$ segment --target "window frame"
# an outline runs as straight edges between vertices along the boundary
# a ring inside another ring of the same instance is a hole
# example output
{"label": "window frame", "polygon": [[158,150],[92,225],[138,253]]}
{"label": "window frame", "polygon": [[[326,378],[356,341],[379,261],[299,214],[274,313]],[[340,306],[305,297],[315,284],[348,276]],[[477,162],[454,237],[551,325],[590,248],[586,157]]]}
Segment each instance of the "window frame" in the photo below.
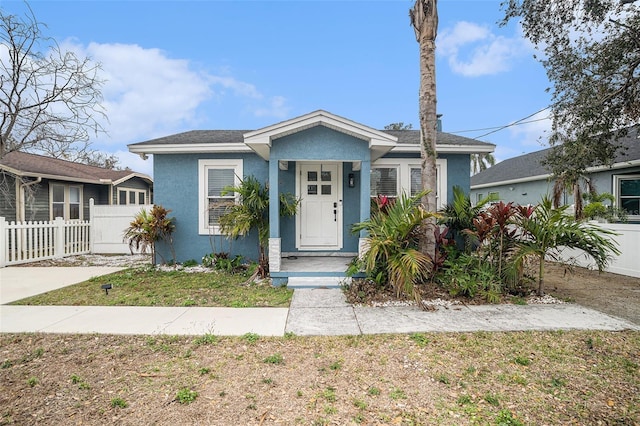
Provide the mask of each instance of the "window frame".
{"label": "window frame", "polygon": [[[147,191],[143,189],[131,188],[121,187],[123,188],[117,188],[117,193],[116,200],[118,205],[146,205],[147,203]],[[141,204],[139,202],[140,197],[141,193],[144,197],[145,202]],[[135,203],[131,203],[131,198],[132,193],[135,193]],[[121,203],[121,194],[124,194],[126,203]]]}
{"label": "window frame", "polygon": [[[614,183],[613,187],[614,191],[615,203],[616,207],[622,208],[621,200],[624,198],[640,198],[640,196],[627,196],[623,197],[621,194],[621,185],[622,181],[629,180],[640,180],[640,174],[632,174],[628,175],[613,175]],[[635,215],[627,214],[627,219],[634,221],[640,220],[640,215]]]}
{"label": "window frame", "polygon": [[[54,215],[54,205],[58,204],[62,204],[63,208],[63,214],[62,218],[65,220],[83,220],[84,214],[83,191],[83,185],[79,184],[69,184],[54,182],[49,183],[49,216],[51,221],[55,220],[55,218],[59,216]],[[63,201],[54,201],[54,187],[63,187]],[[71,188],[78,189],[78,202],[71,203]],[[78,218],[71,219],[71,204],[78,205]]]}
{"label": "window frame", "polygon": [[[207,174],[209,169],[234,169],[234,181],[233,185],[239,185],[243,176],[243,159],[199,159],[198,164],[198,231],[200,235],[221,235],[219,226],[210,226],[208,214],[208,178]],[[233,195],[236,203],[240,201],[238,192]]]}
{"label": "window frame", "polygon": [[[411,194],[411,169],[421,169],[420,158],[380,158],[372,163],[371,169],[380,168],[388,168],[397,167],[397,194],[405,193],[406,194]],[[437,209],[441,209],[445,207],[448,201],[447,174],[447,158],[438,158],[436,161],[436,168],[437,184],[436,201]],[[375,196],[371,196],[373,199]]]}

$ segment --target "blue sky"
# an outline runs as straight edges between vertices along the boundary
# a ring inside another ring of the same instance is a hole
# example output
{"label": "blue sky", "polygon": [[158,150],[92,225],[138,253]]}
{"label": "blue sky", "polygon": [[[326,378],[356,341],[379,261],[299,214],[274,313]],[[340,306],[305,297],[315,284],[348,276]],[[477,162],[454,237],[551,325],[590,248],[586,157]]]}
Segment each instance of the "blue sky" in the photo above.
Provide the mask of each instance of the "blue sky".
{"label": "blue sky", "polygon": [[[101,63],[106,83],[102,90],[109,122],[104,124],[109,133],[93,140],[94,148],[119,155],[120,164],[151,175],[152,163],[127,152],[127,144],[195,129],[255,129],[321,109],[379,129],[392,122],[410,123],[418,129],[419,49],[407,15],[413,0],[221,1],[29,1],[36,18],[47,25],[43,33],[56,39],[63,47]],[[533,58],[534,48],[523,38],[517,22],[500,28],[500,0],[440,0],[436,63],[438,111],[442,115],[444,131],[497,144],[496,159],[501,160],[543,148],[545,131],[551,127],[544,112],[530,118],[528,123],[508,126],[546,107],[551,102],[544,68]],[[0,0],[3,13],[22,14],[26,9],[24,1]],[[507,128],[488,134],[491,128],[503,126]]]}

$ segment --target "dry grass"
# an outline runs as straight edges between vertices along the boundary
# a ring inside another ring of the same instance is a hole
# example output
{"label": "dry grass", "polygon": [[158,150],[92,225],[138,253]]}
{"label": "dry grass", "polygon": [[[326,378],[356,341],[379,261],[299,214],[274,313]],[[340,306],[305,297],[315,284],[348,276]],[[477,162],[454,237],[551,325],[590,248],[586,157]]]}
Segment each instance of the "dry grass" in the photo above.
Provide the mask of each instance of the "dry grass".
{"label": "dry grass", "polygon": [[188,424],[228,425],[290,424],[313,425],[336,424],[400,424],[409,425],[524,424],[637,425],[640,421],[640,332],[574,331],[570,332],[448,333],[346,337],[302,337],[262,338],[255,335],[233,338],[208,335],[197,337],[0,334],[0,424],[76,424],[163,425]]}

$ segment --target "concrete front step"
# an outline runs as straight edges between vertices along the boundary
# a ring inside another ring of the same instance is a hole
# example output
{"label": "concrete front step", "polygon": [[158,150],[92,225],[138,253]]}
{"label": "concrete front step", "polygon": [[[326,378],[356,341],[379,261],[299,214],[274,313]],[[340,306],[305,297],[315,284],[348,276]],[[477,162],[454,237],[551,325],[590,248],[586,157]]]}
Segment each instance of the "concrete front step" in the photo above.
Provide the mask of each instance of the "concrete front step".
{"label": "concrete front step", "polygon": [[350,283],[351,279],[343,276],[339,277],[324,276],[320,277],[295,277],[293,276],[288,278],[287,288],[299,289],[308,288],[306,289],[320,288],[340,288],[342,285]]}

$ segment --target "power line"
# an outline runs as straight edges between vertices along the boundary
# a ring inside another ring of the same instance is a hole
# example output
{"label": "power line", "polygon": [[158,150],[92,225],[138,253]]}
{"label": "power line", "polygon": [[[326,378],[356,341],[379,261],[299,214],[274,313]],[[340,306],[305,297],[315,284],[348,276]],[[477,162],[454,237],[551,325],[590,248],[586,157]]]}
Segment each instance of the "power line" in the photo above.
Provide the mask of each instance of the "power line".
{"label": "power line", "polygon": [[479,139],[486,136],[497,132],[513,126],[525,124],[545,120],[549,118],[549,116],[533,120],[524,121],[544,111],[549,109],[549,106],[544,108],[525,117],[515,121],[509,124],[500,126],[484,128],[469,130],[453,131],[448,131],[447,133],[455,134],[481,131],[490,130],[490,131],[479,136],[475,137],[471,139]]}

